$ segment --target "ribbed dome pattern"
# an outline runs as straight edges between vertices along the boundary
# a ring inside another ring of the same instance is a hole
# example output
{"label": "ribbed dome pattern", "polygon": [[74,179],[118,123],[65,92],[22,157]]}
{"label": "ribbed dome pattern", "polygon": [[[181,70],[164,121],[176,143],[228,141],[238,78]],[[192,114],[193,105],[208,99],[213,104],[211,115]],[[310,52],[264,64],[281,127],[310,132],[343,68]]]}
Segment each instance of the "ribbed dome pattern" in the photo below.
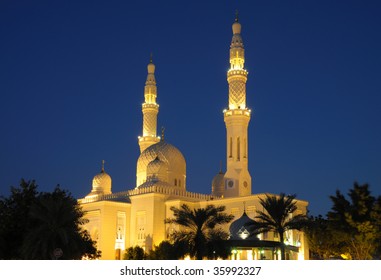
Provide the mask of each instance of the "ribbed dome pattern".
{"label": "ribbed dome pattern", "polygon": [[112,180],[109,174],[107,174],[102,168],[102,171],[98,174],[93,177],[92,186],[92,190],[90,194],[88,195],[103,194],[111,194]]}
{"label": "ribbed dome pattern", "polygon": [[167,175],[168,169],[168,168],[167,164],[159,159],[159,157],[157,157],[147,165],[147,182],[148,180],[153,181],[161,181],[165,182],[168,181]]}
{"label": "ribbed dome pattern", "polygon": [[164,181],[174,186],[175,179],[177,183],[179,180],[183,182],[181,186],[185,188],[186,166],[185,158],[182,154],[177,148],[163,140],[157,143],[150,146],[143,151],[139,157],[137,163],[137,186],[139,186],[145,182],[147,178],[153,171],[155,169],[159,168],[162,176],[164,167],[167,169],[167,173]]}

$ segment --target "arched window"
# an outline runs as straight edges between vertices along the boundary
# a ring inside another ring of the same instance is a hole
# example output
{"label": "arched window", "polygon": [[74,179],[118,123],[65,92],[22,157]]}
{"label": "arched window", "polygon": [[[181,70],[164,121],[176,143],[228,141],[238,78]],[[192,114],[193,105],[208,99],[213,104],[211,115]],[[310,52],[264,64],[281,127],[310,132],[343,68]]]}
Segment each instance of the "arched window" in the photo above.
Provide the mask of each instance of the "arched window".
{"label": "arched window", "polygon": [[237,161],[240,161],[240,137],[237,137]]}
{"label": "arched window", "polygon": [[232,158],[232,147],[233,149],[232,137],[230,137],[229,142],[229,157]]}
{"label": "arched window", "polygon": [[248,139],[244,138],[244,148],[243,146],[244,152],[243,150],[244,154],[244,158],[247,158],[247,140]]}

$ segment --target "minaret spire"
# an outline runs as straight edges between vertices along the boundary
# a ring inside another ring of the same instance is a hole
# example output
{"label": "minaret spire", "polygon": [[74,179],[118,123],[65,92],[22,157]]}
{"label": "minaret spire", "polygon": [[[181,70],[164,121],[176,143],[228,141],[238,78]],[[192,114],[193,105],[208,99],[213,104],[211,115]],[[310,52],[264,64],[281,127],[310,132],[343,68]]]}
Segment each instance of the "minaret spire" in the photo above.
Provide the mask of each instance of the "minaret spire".
{"label": "minaret spire", "polygon": [[161,127],[161,141],[164,141],[165,139],[165,127]]}
{"label": "minaret spire", "polygon": [[245,52],[243,42],[241,35],[241,25],[238,21],[238,11],[236,11],[235,21],[232,26],[233,35],[230,47],[230,68],[227,73],[227,79],[229,87],[228,102],[228,109],[224,109],[224,117],[227,133],[227,170],[225,174],[225,197],[251,195],[251,177],[248,168],[248,134],[247,132],[251,114],[251,110],[246,107],[246,84],[248,73],[244,67],[245,57]]}
{"label": "minaret spire", "polygon": [[105,172],[104,166],[105,162],[105,160],[102,160],[102,164],[101,171],[102,173]]}
{"label": "minaret spire", "polygon": [[159,106],[156,102],[157,94],[157,89],[155,77],[155,66],[152,59],[152,52],[150,55],[150,61],[147,67],[147,77],[144,89],[144,94],[145,102],[142,104],[143,122],[142,136],[139,137],[140,152],[142,152],[148,147],[160,141],[160,139],[157,135],[157,115],[159,110]]}

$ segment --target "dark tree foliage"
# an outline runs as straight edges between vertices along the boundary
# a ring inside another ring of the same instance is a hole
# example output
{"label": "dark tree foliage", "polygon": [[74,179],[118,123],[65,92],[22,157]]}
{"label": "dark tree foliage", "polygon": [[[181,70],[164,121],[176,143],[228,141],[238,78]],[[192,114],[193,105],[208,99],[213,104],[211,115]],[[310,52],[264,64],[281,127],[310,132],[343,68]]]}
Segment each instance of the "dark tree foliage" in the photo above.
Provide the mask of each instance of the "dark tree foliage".
{"label": "dark tree foliage", "polygon": [[209,205],[205,208],[201,208],[192,210],[187,205],[183,204],[180,208],[171,207],[174,217],[166,220],[166,223],[172,223],[180,226],[180,230],[176,231],[171,234],[171,240],[174,242],[178,242],[181,244],[186,244],[186,248],[191,257],[200,260],[206,257],[211,258],[222,257],[226,257],[226,252],[222,250],[217,250],[216,247],[222,241],[228,239],[229,234],[222,230],[219,226],[230,222],[235,216],[224,213],[225,206],[217,206]]}
{"label": "dark tree foliage", "polygon": [[[95,243],[91,239],[88,233],[82,227],[86,221],[83,217],[84,214],[77,202],[69,193],[57,187],[52,193],[37,193],[37,186],[34,181],[28,181],[22,180],[20,184],[20,188],[11,187],[11,194],[9,198],[1,198],[0,203],[1,222],[0,229],[0,258],[5,259],[69,259],[96,258],[100,256],[100,252],[96,250]],[[61,252],[61,254],[54,254],[54,252]]]}
{"label": "dark tree foliage", "polygon": [[176,242],[172,243],[168,241],[162,241],[158,246],[154,246],[154,249],[149,252],[147,258],[151,260],[177,260],[183,257],[187,253],[187,249],[186,245],[182,242]]}
{"label": "dark tree foliage", "polygon": [[340,191],[336,191],[336,195],[330,197],[333,203],[332,209],[328,212],[327,216],[332,234],[336,236],[335,240],[338,253],[343,257],[349,259],[364,260],[369,259],[380,258],[381,241],[381,197],[376,198],[371,195],[368,184],[360,185],[355,181],[353,188],[348,191],[348,200]]}
{"label": "dark tree foliage", "polygon": [[334,235],[331,229],[330,222],[326,219],[320,215],[316,217],[312,216],[308,217],[308,224],[304,230],[306,234],[308,241],[310,253],[310,258],[313,259],[326,260],[339,255],[336,244],[337,244],[337,236]]}
{"label": "dark tree foliage", "polygon": [[331,210],[327,214],[325,219],[321,216],[317,217],[310,217],[310,223],[306,231],[309,242],[312,257],[320,259],[335,259],[339,258],[359,260],[380,259],[381,255],[381,196],[377,197],[372,196],[368,184],[360,185],[355,181],[353,188],[349,190],[347,197],[337,190],[334,196],[329,196],[333,204]]}
{"label": "dark tree foliage", "polygon": [[147,255],[145,254],[144,249],[138,246],[134,246],[136,247],[131,247],[127,248],[125,253],[123,257],[124,260],[142,260],[147,259]]}
{"label": "dark tree foliage", "polygon": [[21,254],[22,244],[23,241],[27,232],[27,228],[29,220],[29,214],[31,205],[35,204],[37,200],[37,186],[35,181],[26,181],[22,178],[19,188],[11,187],[11,193],[9,198],[0,197],[0,243],[1,241],[0,250],[0,259],[23,259]]}
{"label": "dark tree foliage", "polygon": [[218,259],[216,258],[226,259],[230,256],[231,252],[231,248],[227,245],[226,240],[227,240],[229,236],[230,235],[224,232],[212,231],[210,237],[210,241],[207,243],[206,254],[207,259],[211,260],[212,259]]}

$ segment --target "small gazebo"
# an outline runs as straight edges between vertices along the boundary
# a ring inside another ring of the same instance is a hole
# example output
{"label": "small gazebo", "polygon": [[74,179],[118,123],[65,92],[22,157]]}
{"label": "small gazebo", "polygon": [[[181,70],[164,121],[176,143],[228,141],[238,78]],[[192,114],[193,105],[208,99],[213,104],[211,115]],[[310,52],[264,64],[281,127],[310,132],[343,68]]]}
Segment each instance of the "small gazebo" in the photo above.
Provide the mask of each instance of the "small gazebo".
{"label": "small gazebo", "polygon": [[[279,241],[261,240],[258,237],[255,225],[257,223],[247,215],[245,209],[242,216],[236,220],[229,227],[230,237],[226,242],[231,251],[231,256],[229,257],[233,260],[276,260],[281,259],[280,247],[281,245]],[[286,250],[286,259],[297,259],[299,248],[295,246],[288,245],[284,245]]]}

